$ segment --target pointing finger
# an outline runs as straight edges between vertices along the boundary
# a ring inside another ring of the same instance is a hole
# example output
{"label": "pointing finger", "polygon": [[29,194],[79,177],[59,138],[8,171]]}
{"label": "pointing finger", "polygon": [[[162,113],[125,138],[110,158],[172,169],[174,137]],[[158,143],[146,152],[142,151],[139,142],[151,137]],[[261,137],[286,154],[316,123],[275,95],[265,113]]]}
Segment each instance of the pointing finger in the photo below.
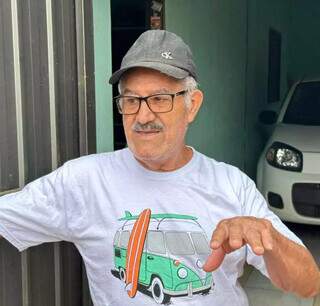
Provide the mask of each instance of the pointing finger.
{"label": "pointing finger", "polygon": [[222,263],[224,259],[226,253],[224,251],[222,247],[219,248],[214,250],[213,249],[211,254],[208,258],[203,267],[203,270],[207,272],[211,272],[217,269]]}

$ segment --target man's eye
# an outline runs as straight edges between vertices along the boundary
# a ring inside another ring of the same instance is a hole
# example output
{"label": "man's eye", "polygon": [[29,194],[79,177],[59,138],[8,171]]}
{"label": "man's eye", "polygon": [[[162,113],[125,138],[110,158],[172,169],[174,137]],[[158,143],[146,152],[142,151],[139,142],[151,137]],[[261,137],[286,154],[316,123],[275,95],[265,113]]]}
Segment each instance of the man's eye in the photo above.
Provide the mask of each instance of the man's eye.
{"label": "man's eye", "polygon": [[163,102],[165,102],[169,100],[170,98],[169,96],[165,95],[156,95],[158,96],[154,96],[150,99],[152,99],[152,102],[158,103]]}
{"label": "man's eye", "polygon": [[136,98],[132,97],[125,97],[124,99],[124,103],[129,104],[136,104],[138,100]]}

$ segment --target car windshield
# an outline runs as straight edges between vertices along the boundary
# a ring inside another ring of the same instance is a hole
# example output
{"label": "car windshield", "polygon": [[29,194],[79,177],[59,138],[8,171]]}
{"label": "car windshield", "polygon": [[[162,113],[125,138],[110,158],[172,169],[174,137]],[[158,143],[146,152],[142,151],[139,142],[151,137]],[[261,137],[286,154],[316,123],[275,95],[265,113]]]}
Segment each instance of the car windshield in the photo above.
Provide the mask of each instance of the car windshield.
{"label": "car windshield", "polygon": [[206,238],[203,233],[191,233],[191,236],[196,250],[197,254],[202,255],[206,254],[210,254],[210,251],[209,244]]}
{"label": "car windshield", "polygon": [[288,124],[307,125],[320,126],[320,82],[305,82],[298,85],[295,90],[291,100],[286,111],[285,115],[282,122]]}
{"label": "car windshield", "polygon": [[169,250],[172,255],[191,255],[195,254],[195,251],[190,237],[188,233],[182,232],[167,232],[166,235],[166,242]]}

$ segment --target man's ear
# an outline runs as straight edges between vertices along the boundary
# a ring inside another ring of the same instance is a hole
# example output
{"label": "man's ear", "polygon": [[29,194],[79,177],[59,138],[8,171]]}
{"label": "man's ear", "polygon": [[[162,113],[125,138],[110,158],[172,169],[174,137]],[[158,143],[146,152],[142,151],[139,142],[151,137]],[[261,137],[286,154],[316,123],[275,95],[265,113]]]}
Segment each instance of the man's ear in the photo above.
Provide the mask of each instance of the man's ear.
{"label": "man's ear", "polygon": [[193,122],[202,104],[203,98],[203,94],[201,90],[197,89],[198,90],[194,90],[191,94],[191,103],[188,109],[188,123],[189,123]]}

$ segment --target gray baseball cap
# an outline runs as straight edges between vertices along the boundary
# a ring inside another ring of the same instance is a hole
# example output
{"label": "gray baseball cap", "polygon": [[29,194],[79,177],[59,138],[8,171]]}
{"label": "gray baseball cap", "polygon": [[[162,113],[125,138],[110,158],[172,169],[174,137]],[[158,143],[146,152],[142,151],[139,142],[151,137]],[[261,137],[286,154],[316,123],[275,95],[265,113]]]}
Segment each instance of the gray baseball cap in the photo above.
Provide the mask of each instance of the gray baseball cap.
{"label": "gray baseball cap", "polygon": [[118,82],[124,73],[131,68],[142,67],[154,69],[177,79],[182,79],[190,75],[194,77],[197,81],[196,68],[192,58],[192,53],[190,49],[179,36],[168,31],[162,30],[148,30],[140,35],[139,37],[127,52],[122,61],[120,69],[113,73],[109,81],[110,84],[114,84]]}

